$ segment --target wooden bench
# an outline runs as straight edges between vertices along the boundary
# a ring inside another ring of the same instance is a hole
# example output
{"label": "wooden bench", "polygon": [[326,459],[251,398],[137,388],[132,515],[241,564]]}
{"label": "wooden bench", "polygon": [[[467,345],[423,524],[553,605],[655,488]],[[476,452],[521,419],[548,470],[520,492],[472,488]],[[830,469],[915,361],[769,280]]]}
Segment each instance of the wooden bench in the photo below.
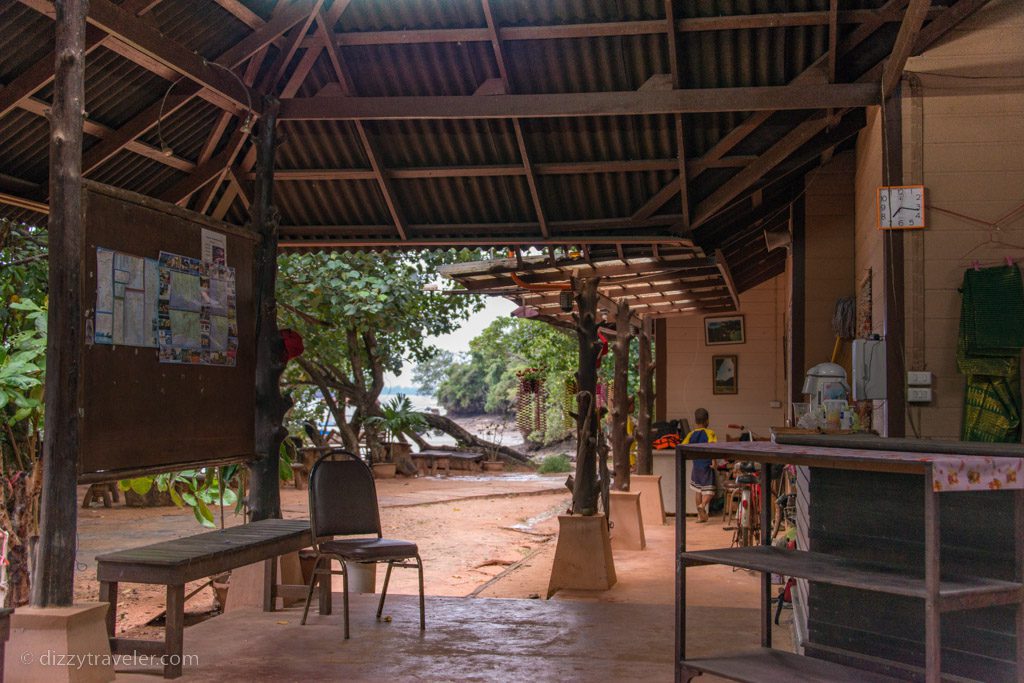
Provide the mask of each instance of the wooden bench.
{"label": "wooden bench", "polygon": [[[271,519],[97,556],[97,577],[100,583],[100,600],[109,603],[106,624],[112,652],[169,656],[170,662],[164,664],[164,677],[173,678],[182,675],[185,583],[261,561],[265,562],[263,611],[273,611],[276,597],[305,597],[305,586],[277,586],[277,557],[312,545],[309,520],[291,520]],[[167,585],[165,638],[163,642],[116,638],[118,586],[121,582]],[[321,582],[320,613],[329,615],[331,608],[330,582]]]}
{"label": "wooden bench", "polygon": [[484,458],[482,454],[477,453],[434,450],[425,450],[411,455],[420,473],[426,475],[429,471],[429,475],[435,475],[438,469],[443,468],[446,476],[450,476],[451,467],[453,460],[464,466],[455,468],[479,472],[482,468],[481,464]]}

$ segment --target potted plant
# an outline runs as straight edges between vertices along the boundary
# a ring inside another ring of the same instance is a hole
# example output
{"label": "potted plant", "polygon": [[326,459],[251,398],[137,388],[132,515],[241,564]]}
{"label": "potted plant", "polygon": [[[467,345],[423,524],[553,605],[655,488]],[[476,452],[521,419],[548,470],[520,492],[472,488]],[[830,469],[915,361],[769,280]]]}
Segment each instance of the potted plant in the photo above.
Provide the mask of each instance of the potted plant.
{"label": "potted plant", "polygon": [[499,458],[499,451],[507,424],[504,419],[499,422],[490,423],[483,432],[486,437],[494,446],[485,450],[485,459],[482,464],[484,472],[500,472],[504,470],[505,462]]}
{"label": "potted plant", "polygon": [[375,476],[379,478],[395,477],[396,461],[410,458],[412,447],[405,439],[406,435],[424,430],[427,426],[421,415],[413,409],[411,400],[405,394],[397,394],[394,398],[381,407],[381,414],[367,418],[366,424],[372,428],[381,428],[384,432],[384,460],[372,463]]}

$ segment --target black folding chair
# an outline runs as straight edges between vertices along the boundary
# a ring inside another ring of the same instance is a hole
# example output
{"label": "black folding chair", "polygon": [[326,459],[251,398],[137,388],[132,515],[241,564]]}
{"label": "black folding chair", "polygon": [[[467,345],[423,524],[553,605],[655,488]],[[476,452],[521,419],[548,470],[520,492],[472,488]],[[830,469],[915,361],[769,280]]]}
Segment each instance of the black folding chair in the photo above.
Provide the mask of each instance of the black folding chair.
{"label": "black folding chair", "polygon": [[[381,527],[375,484],[370,467],[363,460],[342,449],[333,449],[315,461],[309,477],[309,513],[316,557],[301,624],[305,626],[316,581],[330,581],[332,575],[341,574],[343,578],[343,591],[345,639],[349,639],[349,594],[346,562],[388,563],[376,617],[381,618],[392,569],[396,567],[419,569],[420,629],[425,631],[425,615],[423,567],[416,543],[382,538]],[[341,570],[331,570],[331,561],[337,559]],[[361,536],[356,538],[335,539],[336,536]],[[340,455],[348,456],[343,460],[332,459]]]}

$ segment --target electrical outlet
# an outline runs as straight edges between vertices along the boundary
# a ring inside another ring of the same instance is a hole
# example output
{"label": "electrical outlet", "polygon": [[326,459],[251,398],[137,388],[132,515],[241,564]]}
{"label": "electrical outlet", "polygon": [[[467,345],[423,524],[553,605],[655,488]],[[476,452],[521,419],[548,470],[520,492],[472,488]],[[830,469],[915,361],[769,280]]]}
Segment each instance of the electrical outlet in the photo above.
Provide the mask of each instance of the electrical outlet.
{"label": "electrical outlet", "polygon": [[770,403],[770,408],[775,409],[781,408],[782,406],[782,402],[778,400],[771,400]]}
{"label": "electrical outlet", "polygon": [[912,403],[928,403],[932,401],[932,389],[929,387],[909,387],[907,397],[908,401]]}
{"label": "electrical outlet", "polygon": [[932,373],[928,371],[912,371],[907,373],[907,382],[909,386],[931,386],[932,382]]}

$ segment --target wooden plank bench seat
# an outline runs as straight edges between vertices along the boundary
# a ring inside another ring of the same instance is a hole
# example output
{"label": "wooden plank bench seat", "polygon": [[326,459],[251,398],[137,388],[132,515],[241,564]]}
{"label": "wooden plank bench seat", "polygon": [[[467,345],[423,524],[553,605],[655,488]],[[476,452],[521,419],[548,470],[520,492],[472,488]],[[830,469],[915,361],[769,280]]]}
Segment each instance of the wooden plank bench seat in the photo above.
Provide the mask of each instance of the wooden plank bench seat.
{"label": "wooden plank bench seat", "polygon": [[[232,569],[264,561],[264,611],[273,611],[276,597],[294,597],[297,591],[292,586],[278,586],[276,580],[277,557],[312,545],[309,520],[268,519],[238,526],[97,556],[97,578],[100,583],[100,600],[109,603],[106,624],[112,652],[168,655],[171,663],[165,663],[163,675],[167,678],[179,677],[182,672],[185,584]],[[167,597],[165,637],[163,642],[116,638],[118,586],[121,582],[167,585]],[[320,582],[327,587],[320,592],[320,612],[330,614],[330,588],[328,582]]]}
{"label": "wooden plank bench seat", "polygon": [[482,469],[481,464],[484,458],[483,454],[478,453],[434,450],[425,450],[411,455],[420,473],[426,475],[429,471],[429,475],[435,475],[438,468],[443,468],[447,477],[450,475],[452,461],[457,461],[466,466],[456,469],[466,469],[472,471],[478,471]]}

